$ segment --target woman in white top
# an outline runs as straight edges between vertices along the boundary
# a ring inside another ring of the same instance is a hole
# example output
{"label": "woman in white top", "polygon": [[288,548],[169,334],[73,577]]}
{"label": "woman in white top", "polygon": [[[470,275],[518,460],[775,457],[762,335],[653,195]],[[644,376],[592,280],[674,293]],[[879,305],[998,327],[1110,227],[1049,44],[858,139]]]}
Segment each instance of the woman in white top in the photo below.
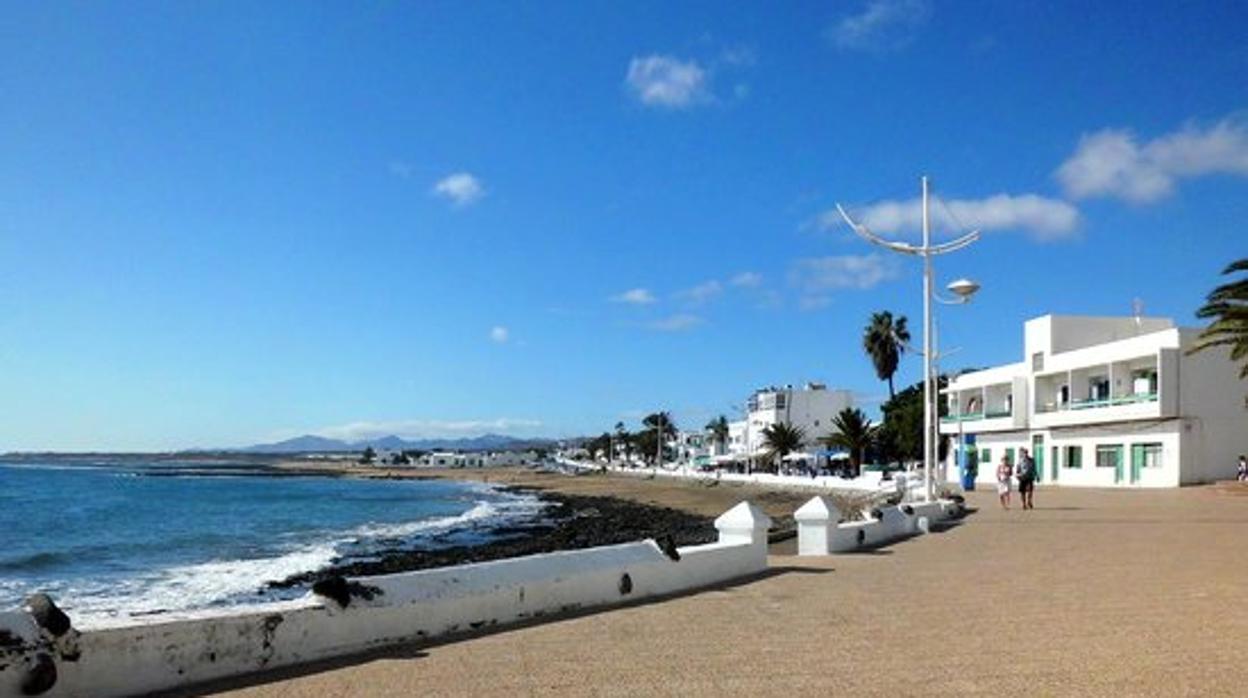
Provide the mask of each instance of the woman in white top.
{"label": "woman in white top", "polygon": [[997,484],[997,489],[1003,509],[1009,510],[1010,506],[1011,480],[1013,469],[1004,454],[996,470]]}

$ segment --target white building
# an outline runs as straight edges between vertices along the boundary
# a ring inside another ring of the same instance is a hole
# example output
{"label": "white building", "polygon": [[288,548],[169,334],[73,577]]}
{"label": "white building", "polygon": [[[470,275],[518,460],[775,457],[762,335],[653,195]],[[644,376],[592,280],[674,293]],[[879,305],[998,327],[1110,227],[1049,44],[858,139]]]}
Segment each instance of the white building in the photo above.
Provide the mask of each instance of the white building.
{"label": "white building", "polygon": [[729,452],[734,455],[751,456],[765,450],[763,431],[770,426],[781,423],[800,428],[805,432],[808,444],[812,449],[818,444],[816,440],[831,433],[833,418],[842,410],[854,407],[852,391],[837,389],[829,389],[822,383],[809,383],[802,387],[767,388],[756,391],[747,401],[747,415],[745,420],[730,423]]}
{"label": "white building", "polygon": [[1237,380],[1238,370],[1224,350],[1185,354],[1201,330],[1175,327],[1170,319],[1046,315],[1024,323],[1024,361],[957,376],[942,393],[949,415],[941,419],[940,433],[954,437],[945,466],[948,480],[957,481],[963,463],[977,465],[979,483],[994,483],[996,466],[1003,455],[1015,463],[1020,447],[1030,450],[1042,483],[1087,486],[1165,487],[1234,477],[1237,454],[1248,452],[1248,416],[1244,402],[1248,384]]}

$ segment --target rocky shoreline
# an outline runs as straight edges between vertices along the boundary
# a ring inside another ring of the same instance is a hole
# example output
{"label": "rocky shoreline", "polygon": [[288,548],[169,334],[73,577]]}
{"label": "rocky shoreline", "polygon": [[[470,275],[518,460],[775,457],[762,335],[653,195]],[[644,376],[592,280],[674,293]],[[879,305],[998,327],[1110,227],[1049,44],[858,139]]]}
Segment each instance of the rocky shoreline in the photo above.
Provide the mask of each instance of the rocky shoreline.
{"label": "rocky shoreline", "polygon": [[337,562],[316,572],[302,573],[267,584],[270,589],[309,587],[316,582],[334,577],[362,577],[427,569],[559,551],[625,543],[650,538],[669,546],[681,546],[712,542],[718,537],[711,518],[667,507],[655,506],[611,497],[575,495],[523,487],[510,487],[509,490],[533,495],[548,503],[541,519],[492,531],[492,540],[479,544],[427,549],[396,549],[383,552],[375,559],[365,561]]}

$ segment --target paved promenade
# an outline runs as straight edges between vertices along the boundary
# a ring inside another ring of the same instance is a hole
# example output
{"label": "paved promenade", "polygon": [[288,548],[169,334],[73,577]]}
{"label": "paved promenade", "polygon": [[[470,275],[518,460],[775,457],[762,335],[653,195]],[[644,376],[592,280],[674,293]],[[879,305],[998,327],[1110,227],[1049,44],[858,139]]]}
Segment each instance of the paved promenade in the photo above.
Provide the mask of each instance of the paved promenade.
{"label": "paved promenade", "polygon": [[294,671],[244,683],[218,695],[237,697],[283,696],[808,695],[1078,695],[1119,696],[1242,695],[1248,686],[1248,490],[1188,489],[1153,492],[1039,490],[1036,511],[1000,511],[990,493],[972,493],[969,502],[980,510],[958,527],[870,553],[814,559],[793,557],[793,542],[775,545],[770,575],[727,588],[424,648],[403,650],[316,671]]}

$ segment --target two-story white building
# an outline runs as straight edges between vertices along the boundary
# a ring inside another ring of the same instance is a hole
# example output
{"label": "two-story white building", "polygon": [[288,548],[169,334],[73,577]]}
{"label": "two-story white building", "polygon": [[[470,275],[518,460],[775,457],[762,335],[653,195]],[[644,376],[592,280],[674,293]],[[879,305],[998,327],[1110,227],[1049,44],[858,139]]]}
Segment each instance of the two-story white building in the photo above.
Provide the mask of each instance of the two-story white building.
{"label": "two-story white building", "polygon": [[940,433],[953,439],[945,469],[949,481],[957,481],[964,466],[978,467],[977,482],[994,483],[996,466],[1003,456],[1015,464],[1019,448],[1027,448],[1035,461],[1041,483],[1089,486],[1168,487],[1234,477],[1237,454],[1248,452],[1248,411],[1244,410],[1248,383],[1237,380],[1238,370],[1225,351],[1214,349],[1187,355],[1200,330],[1176,327],[1170,319],[1046,315],[1024,323],[1024,361],[957,376],[942,393],[949,414],[941,419]]}
{"label": "two-story white building", "polygon": [[850,390],[830,389],[820,383],[808,383],[801,387],[771,387],[758,390],[748,399],[746,420],[730,423],[729,453],[750,458],[766,450],[764,432],[771,425],[784,424],[802,429],[805,433],[808,444],[813,450],[817,445],[817,439],[828,435],[832,430],[832,419],[842,410],[854,407],[853,394]]}

